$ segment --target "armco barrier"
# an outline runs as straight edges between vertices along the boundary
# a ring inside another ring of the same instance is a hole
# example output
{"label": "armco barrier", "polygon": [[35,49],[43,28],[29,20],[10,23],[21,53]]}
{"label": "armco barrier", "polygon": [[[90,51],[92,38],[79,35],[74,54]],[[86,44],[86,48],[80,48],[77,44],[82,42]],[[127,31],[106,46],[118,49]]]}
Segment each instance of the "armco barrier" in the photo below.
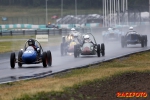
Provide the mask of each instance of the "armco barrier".
{"label": "armco barrier", "polygon": [[[7,24],[5,25],[1,25],[2,29],[39,29],[46,28],[46,25],[39,25],[25,24]],[[80,27],[84,28],[83,27],[91,28],[94,27],[98,27],[102,26],[98,23],[93,23],[89,24],[57,24],[59,28],[68,28],[69,29],[73,27],[77,27],[76,28]]]}
{"label": "armco barrier", "polygon": [[[16,30],[3,30],[3,33],[2,31],[1,36],[9,35],[13,36],[11,35],[40,35],[41,33],[41,35],[45,34],[50,35],[64,35],[69,34],[67,33],[71,30],[69,29],[65,28],[67,29],[30,29]],[[75,30],[82,32],[83,33],[89,32],[91,30],[88,28],[80,28],[78,29]]]}

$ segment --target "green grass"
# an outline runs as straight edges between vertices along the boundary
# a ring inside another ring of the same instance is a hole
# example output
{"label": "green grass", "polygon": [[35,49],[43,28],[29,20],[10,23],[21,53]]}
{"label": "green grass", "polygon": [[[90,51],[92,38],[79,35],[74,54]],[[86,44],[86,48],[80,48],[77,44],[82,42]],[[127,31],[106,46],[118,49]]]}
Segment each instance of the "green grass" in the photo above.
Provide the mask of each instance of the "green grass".
{"label": "green grass", "polygon": [[[52,91],[48,92],[42,91],[32,95],[28,94],[21,95],[23,96],[20,98],[16,98],[12,100],[55,100],[54,98],[57,97],[69,96],[70,97],[76,94],[78,94],[78,98],[82,99],[83,100],[86,98],[87,98],[86,100],[90,99],[91,100],[95,97],[91,97],[90,95],[85,97],[85,95],[84,97],[81,93],[77,93],[79,92],[78,89],[79,89],[86,86],[87,87],[89,85],[94,84],[98,82],[99,83],[105,83],[110,80],[118,76],[120,76],[124,74],[140,73],[150,73],[150,70],[142,71],[143,72],[139,71],[132,71],[134,70],[130,71],[118,72],[108,77],[104,77],[96,79],[91,80],[93,81],[90,80],[81,82],[82,83],[74,84],[73,86],[69,87],[63,87],[63,91]],[[77,100],[72,97],[71,99],[67,99],[70,100]],[[99,84],[99,86],[94,86],[98,88],[99,87],[103,85]],[[50,99],[50,97],[54,97],[53,99]]]}
{"label": "green grass", "polygon": [[0,53],[9,52],[19,50],[22,48],[25,41],[16,41],[12,42],[8,41],[9,42],[0,42],[0,46],[1,50],[0,48]]}
{"label": "green grass", "polygon": [[9,40],[14,39],[24,39],[35,38],[35,35],[15,35],[13,36],[0,36],[0,40],[11,39]]}
{"label": "green grass", "polygon": [[[17,51],[23,48],[24,46],[24,44],[28,39],[33,38],[35,39],[35,35],[29,36],[31,35],[24,35],[26,36],[18,35],[16,36],[4,36],[0,37],[0,46],[1,50],[0,48],[0,53],[8,52]],[[61,36],[59,35],[54,35],[56,36],[52,35],[50,36],[49,37],[49,42],[40,42],[42,46],[42,47],[49,46],[58,46],[60,44],[61,40]],[[23,39],[21,40],[14,40],[16,39]]]}

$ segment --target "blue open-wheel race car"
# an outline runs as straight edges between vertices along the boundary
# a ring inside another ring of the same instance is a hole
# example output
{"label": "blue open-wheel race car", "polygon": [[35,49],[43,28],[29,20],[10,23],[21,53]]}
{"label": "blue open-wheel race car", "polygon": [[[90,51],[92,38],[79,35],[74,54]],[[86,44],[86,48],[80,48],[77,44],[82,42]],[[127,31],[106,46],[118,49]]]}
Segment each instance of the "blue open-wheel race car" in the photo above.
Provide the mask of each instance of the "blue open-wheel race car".
{"label": "blue open-wheel race car", "polygon": [[33,39],[30,39],[25,42],[24,49],[21,49],[18,54],[18,58],[16,58],[15,52],[12,52],[10,56],[10,64],[11,68],[15,68],[15,63],[18,63],[18,67],[22,67],[23,64],[36,64],[43,63],[43,67],[47,67],[47,65],[50,66],[52,65],[52,55],[50,50],[49,50],[46,52],[44,52],[41,45],[37,40]]}

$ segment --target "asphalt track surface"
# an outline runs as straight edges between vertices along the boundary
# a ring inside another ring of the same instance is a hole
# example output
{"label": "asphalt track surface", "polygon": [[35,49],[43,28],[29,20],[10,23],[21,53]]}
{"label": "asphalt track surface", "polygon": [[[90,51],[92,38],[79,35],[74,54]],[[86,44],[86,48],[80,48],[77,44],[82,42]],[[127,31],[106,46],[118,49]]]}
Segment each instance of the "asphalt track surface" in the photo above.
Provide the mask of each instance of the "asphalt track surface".
{"label": "asphalt track surface", "polygon": [[[24,77],[35,76],[40,74],[53,73],[59,72],[67,69],[80,67],[81,66],[93,64],[93,63],[109,59],[114,57],[123,55],[129,53],[142,50],[146,50],[146,49],[150,48],[150,41],[148,41],[148,46],[148,47],[143,48],[142,49],[140,44],[136,45],[128,45],[128,47],[127,48],[123,48],[121,47],[121,43],[117,41],[110,41],[106,43],[105,44],[105,56],[103,57],[97,57],[97,55],[91,56],[81,56],[78,58],[74,58],[73,54],[69,54],[65,56],[61,56],[60,52],[60,48],[59,46],[55,47],[48,47],[44,48],[44,51],[51,50],[52,56],[52,65],[51,67],[43,68],[42,62],[41,64],[27,65],[23,65],[23,67],[22,68],[18,68],[18,64],[16,63],[15,69],[11,69],[10,64],[10,53],[0,54],[0,82],[9,81],[10,81],[14,78],[20,77]],[[102,42],[102,40],[101,33],[97,32],[93,32],[93,34],[95,37],[98,44],[101,44]],[[148,40],[150,39],[150,36],[148,36]],[[17,58],[17,54],[16,52],[16,56]]]}

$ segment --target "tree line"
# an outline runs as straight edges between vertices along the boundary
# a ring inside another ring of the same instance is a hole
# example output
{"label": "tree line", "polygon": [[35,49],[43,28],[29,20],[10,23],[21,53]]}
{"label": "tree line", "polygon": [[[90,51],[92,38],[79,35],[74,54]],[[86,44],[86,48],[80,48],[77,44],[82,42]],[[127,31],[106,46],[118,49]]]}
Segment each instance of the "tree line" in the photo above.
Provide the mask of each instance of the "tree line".
{"label": "tree line", "polygon": [[[16,6],[31,7],[45,7],[46,3],[46,0],[0,0],[0,6]],[[77,5],[79,9],[102,9],[102,0],[76,0],[77,1]],[[141,9],[145,11],[148,11],[149,5],[148,7],[149,3],[149,0],[128,0],[129,6],[128,4],[130,10],[131,9]],[[60,8],[61,6],[61,2],[62,0],[48,0],[47,3],[48,7],[51,8]],[[64,3],[64,9],[73,8],[74,8],[75,0],[67,0],[63,0]]]}

